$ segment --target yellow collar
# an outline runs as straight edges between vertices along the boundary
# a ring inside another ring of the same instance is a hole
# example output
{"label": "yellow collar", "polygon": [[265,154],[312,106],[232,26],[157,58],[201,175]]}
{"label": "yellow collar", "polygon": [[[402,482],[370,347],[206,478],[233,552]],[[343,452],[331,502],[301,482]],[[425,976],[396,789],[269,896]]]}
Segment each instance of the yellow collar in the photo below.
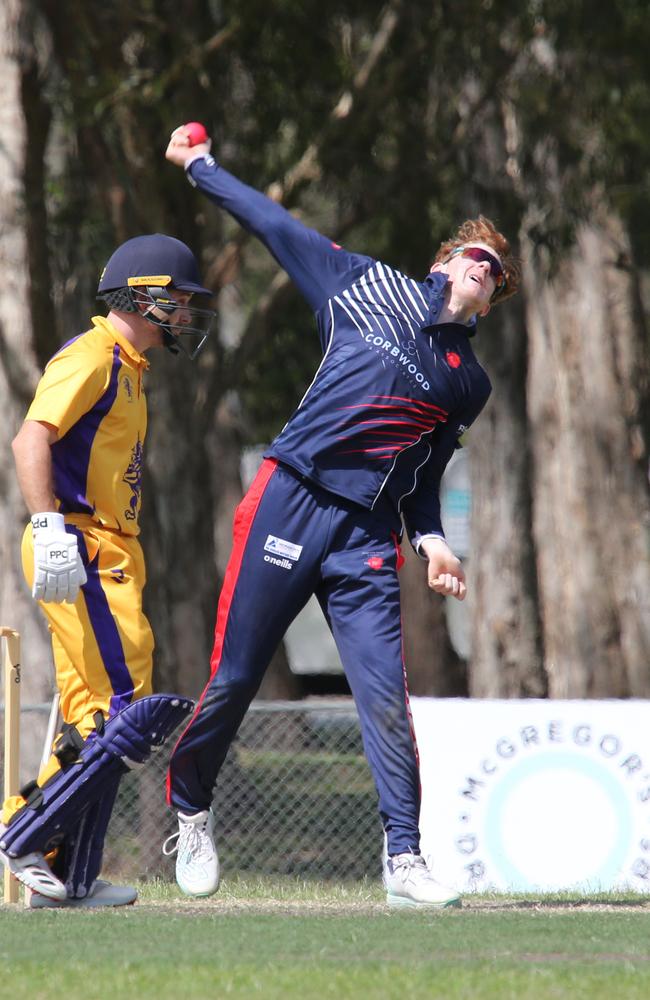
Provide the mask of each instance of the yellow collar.
{"label": "yellow collar", "polygon": [[137,366],[142,366],[146,371],[149,367],[149,362],[145,356],[136,350],[134,346],[110,323],[106,317],[100,316],[94,316],[92,319],[93,326],[100,329],[111,337],[117,343],[124,352]]}

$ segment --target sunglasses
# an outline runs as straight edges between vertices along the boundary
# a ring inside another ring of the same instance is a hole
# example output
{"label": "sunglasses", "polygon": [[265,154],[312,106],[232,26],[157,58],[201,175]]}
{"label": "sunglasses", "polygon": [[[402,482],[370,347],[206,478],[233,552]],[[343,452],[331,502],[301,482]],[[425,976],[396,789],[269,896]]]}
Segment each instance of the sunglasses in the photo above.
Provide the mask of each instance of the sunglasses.
{"label": "sunglasses", "polygon": [[495,282],[495,291],[502,289],[505,284],[505,275],[502,265],[496,257],[483,248],[468,246],[470,247],[458,247],[451,253],[449,259],[459,254],[463,257],[470,259],[476,262],[488,262],[490,265],[490,274]]}

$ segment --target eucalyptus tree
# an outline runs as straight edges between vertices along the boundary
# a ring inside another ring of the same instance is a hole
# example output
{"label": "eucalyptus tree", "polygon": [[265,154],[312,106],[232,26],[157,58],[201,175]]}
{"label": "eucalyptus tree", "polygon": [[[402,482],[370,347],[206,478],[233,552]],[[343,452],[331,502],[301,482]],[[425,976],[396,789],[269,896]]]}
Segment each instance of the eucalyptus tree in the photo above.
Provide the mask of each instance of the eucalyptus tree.
{"label": "eucalyptus tree", "polygon": [[[476,347],[494,383],[493,398],[466,440],[472,467],[474,510],[469,564],[473,650],[467,665],[450,649],[440,600],[425,591],[421,565],[407,561],[406,656],[416,692],[484,695],[648,695],[648,308],[643,285],[650,255],[649,155],[646,5],[638,0],[616,0],[603,12],[587,2],[475,0],[418,4],[281,0],[269,6],[256,0],[190,0],[181,19],[171,0],[145,0],[136,8],[125,0],[11,0],[3,6],[2,74],[14,142],[3,146],[2,252],[11,256],[19,303],[0,288],[2,376],[7,397],[6,447],[43,363],[61,341],[84,328],[92,308],[98,270],[117,242],[156,229],[180,237],[199,251],[220,313],[219,333],[194,366],[168,356],[155,357],[149,379],[151,422],[147,445],[143,542],[149,554],[148,608],[157,638],[159,683],[195,694],[204,680],[221,572],[228,554],[231,512],[240,495],[240,448],[271,438],[299,399],[319,359],[308,310],[268,256],[220,213],[210,212],[162,157],[168,133],[183,120],[203,119],[223,164],[353,250],[371,253],[414,275],[425,274],[439,241],[462,220],[482,210],[513,236],[524,274],[523,294],[482,323]],[[3,476],[5,594],[20,587],[16,542],[23,513],[5,461]],[[23,595],[18,611],[32,632],[39,628]]]}

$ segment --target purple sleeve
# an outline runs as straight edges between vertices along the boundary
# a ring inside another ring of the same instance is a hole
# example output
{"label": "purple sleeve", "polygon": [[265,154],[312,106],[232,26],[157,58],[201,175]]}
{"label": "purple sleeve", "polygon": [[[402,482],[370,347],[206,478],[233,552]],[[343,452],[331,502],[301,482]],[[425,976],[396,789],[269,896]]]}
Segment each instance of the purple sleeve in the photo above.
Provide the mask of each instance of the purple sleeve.
{"label": "purple sleeve", "polygon": [[187,170],[189,181],[215,203],[229,213],[247,230],[260,239],[291,278],[314,311],[318,311],[327,301],[351,280],[369,267],[373,260],[365,256],[349,253],[313,229],[304,225],[280,205],[260,192],[240,181],[206,155],[190,162]]}

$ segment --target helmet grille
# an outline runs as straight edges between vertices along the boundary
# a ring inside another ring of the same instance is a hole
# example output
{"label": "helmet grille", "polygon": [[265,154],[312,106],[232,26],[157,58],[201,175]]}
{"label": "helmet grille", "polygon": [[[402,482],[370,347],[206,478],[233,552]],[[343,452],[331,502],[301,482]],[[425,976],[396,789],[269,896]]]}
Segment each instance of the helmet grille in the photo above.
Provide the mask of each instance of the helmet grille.
{"label": "helmet grille", "polygon": [[122,312],[131,313],[136,312],[137,308],[134,302],[131,289],[125,287],[113,290],[99,295],[98,298],[102,298],[106,302],[110,309]]}

